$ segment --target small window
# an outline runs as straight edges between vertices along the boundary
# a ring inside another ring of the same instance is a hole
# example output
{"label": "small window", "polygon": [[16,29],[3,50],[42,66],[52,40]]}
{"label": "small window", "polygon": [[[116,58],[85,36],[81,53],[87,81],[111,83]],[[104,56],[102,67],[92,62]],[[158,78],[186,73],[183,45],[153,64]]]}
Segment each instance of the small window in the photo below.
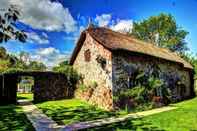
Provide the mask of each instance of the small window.
{"label": "small window", "polygon": [[89,62],[91,58],[91,53],[89,49],[84,52],[84,57],[86,62]]}
{"label": "small window", "polygon": [[101,65],[102,69],[105,69],[106,67],[107,62],[105,58],[104,58],[100,55],[98,55],[96,59],[99,64]]}

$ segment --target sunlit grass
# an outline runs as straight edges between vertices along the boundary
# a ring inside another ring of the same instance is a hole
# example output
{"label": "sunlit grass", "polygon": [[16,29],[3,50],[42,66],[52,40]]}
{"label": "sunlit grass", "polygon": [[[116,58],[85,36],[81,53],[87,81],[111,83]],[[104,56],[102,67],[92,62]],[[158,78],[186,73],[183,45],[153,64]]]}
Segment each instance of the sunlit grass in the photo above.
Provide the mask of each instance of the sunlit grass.
{"label": "sunlit grass", "polygon": [[21,107],[13,105],[10,105],[6,106],[0,106],[0,131],[23,131],[25,130],[30,131],[34,131],[34,130],[31,124],[28,120],[25,115],[22,111]]}
{"label": "sunlit grass", "polygon": [[69,124],[82,121],[86,121],[109,117],[117,115],[119,115],[115,112],[111,112],[100,109],[87,103],[77,99],[65,99],[67,100],[50,101],[37,104],[36,105],[46,114],[58,123],[61,124]]}
{"label": "sunlit grass", "polygon": [[24,99],[28,100],[33,101],[33,93],[17,93],[17,99],[19,100],[20,99]]}
{"label": "sunlit grass", "polygon": [[196,125],[197,119],[197,98],[193,98],[195,99],[189,100],[175,104],[171,105],[178,107],[178,108],[174,110],[161,113],[145,117],[141,119],[132,119],[119,123],[115,123],[101,127],[98,127],[90,129],[88,130],[100,130],[104,131],[113,130],[137,130],[154,131],[159,130],[159,131],[163,130],[168,131],[188,131],[197,130],[197,123]]}

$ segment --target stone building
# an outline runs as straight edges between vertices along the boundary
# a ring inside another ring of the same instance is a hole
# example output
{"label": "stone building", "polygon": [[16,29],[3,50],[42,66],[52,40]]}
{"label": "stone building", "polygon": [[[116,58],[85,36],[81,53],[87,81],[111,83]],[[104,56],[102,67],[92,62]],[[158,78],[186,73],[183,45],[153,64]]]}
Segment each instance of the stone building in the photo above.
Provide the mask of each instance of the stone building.
{"label": "stone building", "polygon": [[[173,94],[175,99],[185,99],[194,96],[194,92],[193,87],[194,83],[193,76],[193,69],[192,65],[185,61],[176,54],[171,52],[166,49],[157,47],[152,44],[140,41],[130,36],[121,33],[115,32],[109,29],[102,27],[92,27],[94,26],[88,28],[82,32],[80,37],[74,50],[70,60],[70,64],[82,75],[84,84],[89,86],[94,85],[94,88],[88,88],[91,90],[80,91],[82,90],[77,89],[75,95],[79,98],[84,99],[89,102],[97,105],[106,109],[113,109],[114,105],[113,96],[121,90],[125,88],[129,88],[132,84],[130,80],[130,77],[135,71],[137,69],[143,70],[146,74],[150,74],[154,71],[158,72],[159,77],[164,80],[166,85],[173,90]],[[178,88],[174,87],[177,83],[181,84],[183,88]]]}

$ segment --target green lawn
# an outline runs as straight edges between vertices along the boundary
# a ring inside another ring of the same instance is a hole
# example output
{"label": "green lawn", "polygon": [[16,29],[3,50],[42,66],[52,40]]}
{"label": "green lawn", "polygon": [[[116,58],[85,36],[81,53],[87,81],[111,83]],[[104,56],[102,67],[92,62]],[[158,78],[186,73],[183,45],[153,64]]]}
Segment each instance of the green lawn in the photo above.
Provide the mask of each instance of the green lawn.
{"label": "green lawn", "polygon": [[22,113],[22,109],[18,106],[13,105],[9,105],[7,106],[0,106],[0,131],[34,131],[34,130],[30,123],[23,112]]}
{"label": "green lawn", "polygon": [[17,98],[18,100],[21,99],[31,100],[32,102],[33,98],[33,93],[17,93]]}
{"label": "green lawn", "polygon": [[68,124],[81,121],[96,120],[94,119],[106,118],[108,117],[118,115],[114,112],[108,112],[90,105],[77,99],[65,99],[67,100],[50,101],[37,104],[36,104],[43,112],[49,116],[59,124]]}
{"label": "green lawn", "polygon": [[[139,119],[131,119],[124,122],[111,124],[106,126],[89,129],[94,131],[96,130],[101,131],[99,130],[106,131],[123,131],[121,130],[128,131],[134,130],[143,131],[159,131],[163,130],[170,131],[188,131],[197,130],[197,98],[196,98],[189,100],[172,105],[170,106],[175,106],[178,108],[177,109],[170,111],[157,114]],[[64,100],[54,101],[44,102],[36,105],[41,109],[49,116],[60,124],[68,124],[77,122],[82,121],[86,121],[109,117],[112,116],[116,116],[120,115],[119,112],[109,112],[93,107],[86,103],[76,99],[72,99],[68,100]]]}
{"label": "green lawn", "polygon": [[163,130],[170,131],[197,131],[197,98],[193,98],[195,99],[185,101],[177,104],[171,105],[178,107],[176,110],[174,110],[157,114],[151,116],[145,117],[141,119],[134,119],[128,120],[124,122],[107,125],[104,127],[99,127],[91,129],[88,130],[94,130],[92,131],[99,130],[105,131],[114,130],[125,130],[123,131],[137,130],[142,131],[140,130],[151,131],[159,131]]}

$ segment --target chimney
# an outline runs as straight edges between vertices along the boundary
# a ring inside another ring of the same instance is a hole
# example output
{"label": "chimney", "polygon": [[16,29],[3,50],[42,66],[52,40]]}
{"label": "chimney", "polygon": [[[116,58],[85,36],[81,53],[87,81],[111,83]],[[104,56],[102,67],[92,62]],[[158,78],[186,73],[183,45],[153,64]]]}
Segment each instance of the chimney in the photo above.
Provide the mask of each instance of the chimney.
{"label": "chimney", "polygon": [[91,18],[89,16],[88,23],[88,27],[86,28],[94,28],[95,26],[93,23]]}

